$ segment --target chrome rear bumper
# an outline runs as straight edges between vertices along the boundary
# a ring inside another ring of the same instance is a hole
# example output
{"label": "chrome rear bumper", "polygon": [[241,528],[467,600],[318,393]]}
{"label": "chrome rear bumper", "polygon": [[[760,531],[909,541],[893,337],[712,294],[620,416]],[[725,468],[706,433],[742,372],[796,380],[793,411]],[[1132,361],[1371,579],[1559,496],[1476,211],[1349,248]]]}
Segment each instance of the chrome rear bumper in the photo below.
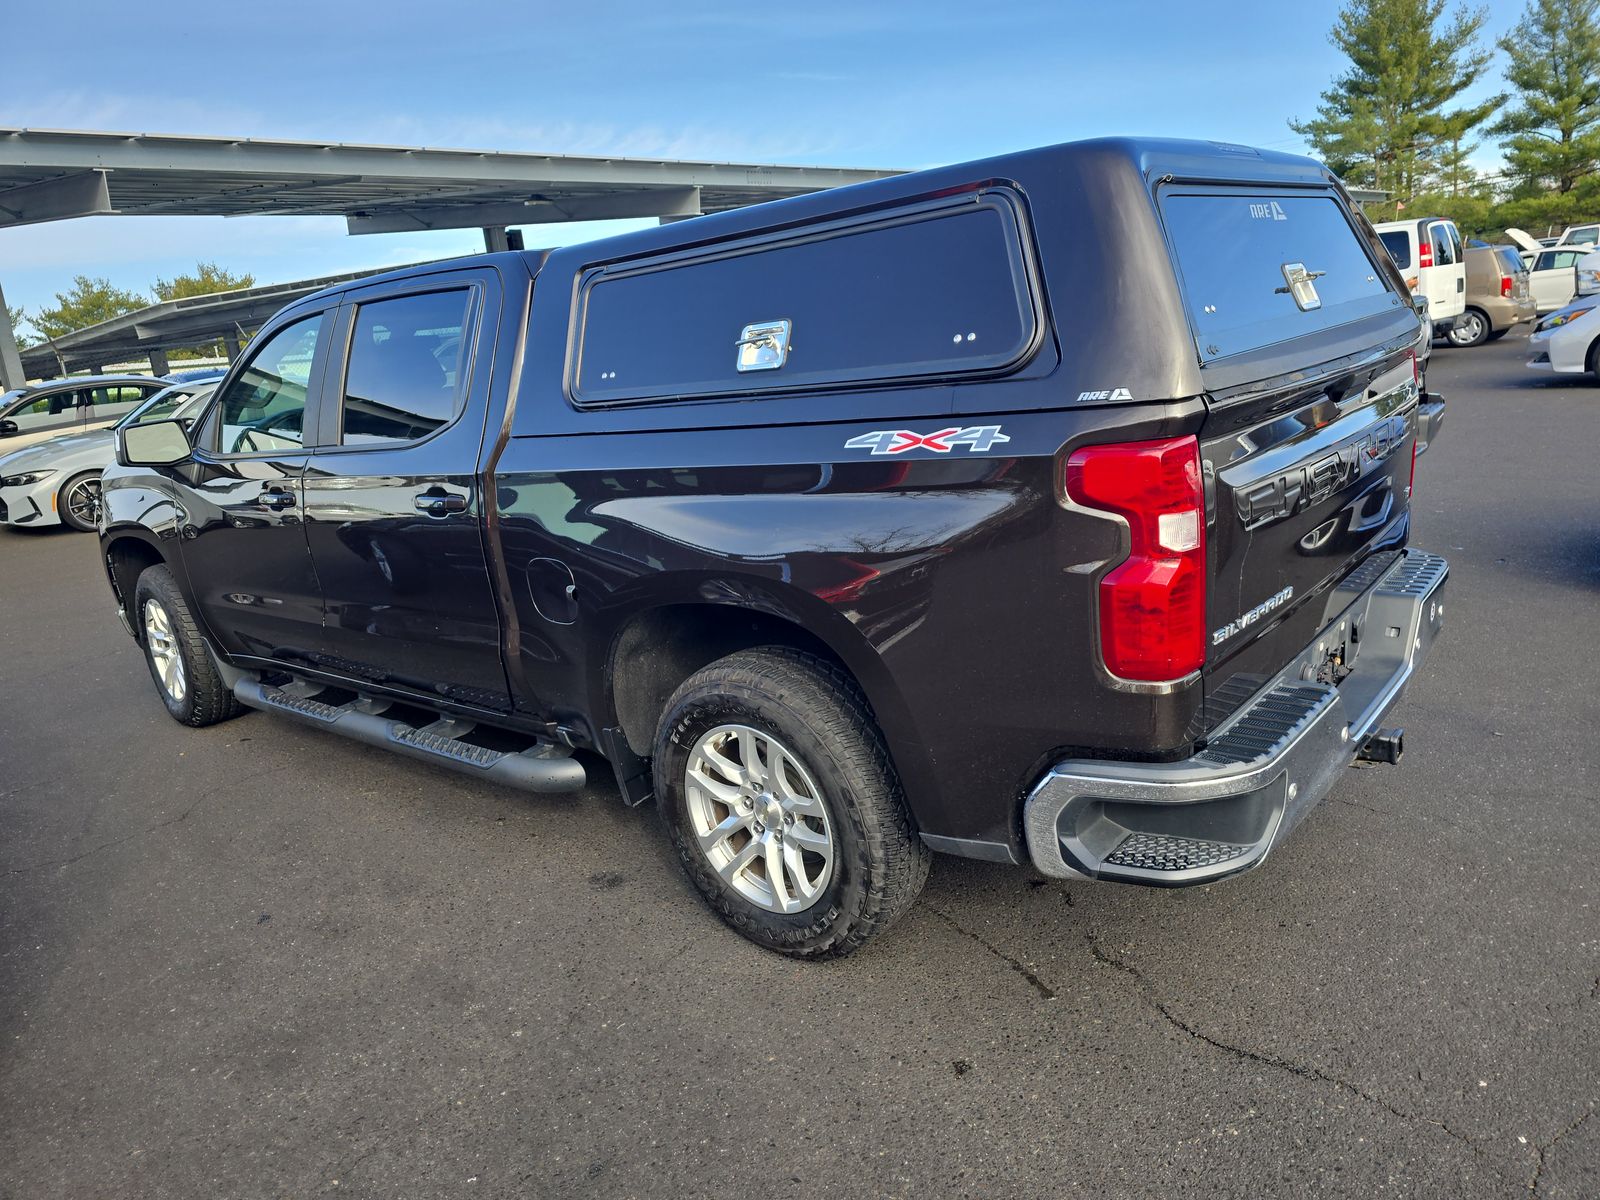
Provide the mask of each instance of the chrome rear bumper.
{"label": "chrome rear bumper", "polygon": [[[1205,748],[1187,760],[1162,764],[1069,759],[1055,765],[1031,792],[1024,806],[1024,829],[1031,861],[1045,875],[1067,878],[1095,878],[1162,886],[1183,886],[1211,882],[1255,867],[1331,789],[1396,702],[1442,628],[1448,563],[1438,555],[1409,549],[1392,562],[1376,561],[1356,570],[1335,595],[1355,594],[1308,647],[1215,730]],[[1331,650],[1342,647],[1351,672],[1335,686],[1313,680]]]}

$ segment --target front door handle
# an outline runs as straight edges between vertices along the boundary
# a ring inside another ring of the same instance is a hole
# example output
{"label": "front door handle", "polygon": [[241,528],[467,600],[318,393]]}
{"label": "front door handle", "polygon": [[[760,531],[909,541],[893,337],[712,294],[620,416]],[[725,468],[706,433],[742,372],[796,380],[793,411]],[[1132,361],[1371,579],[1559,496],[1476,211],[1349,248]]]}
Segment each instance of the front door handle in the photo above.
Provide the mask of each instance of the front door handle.
{"label": "front door handle", "polygon": [[293,507],[296,503],[296,498],[293,492],[281,489],[269,488],[263,490],[260,494],[257,501],[260,506],[271,509],[279,510]]}
{"label": "front door handle", "polygon": [[465,512],[468,505],[467,497],[459,494],[448,492],[441,488],[435,487],[416,495],[414,501],[416,509],[431,517],[443,517],[453,513]]}

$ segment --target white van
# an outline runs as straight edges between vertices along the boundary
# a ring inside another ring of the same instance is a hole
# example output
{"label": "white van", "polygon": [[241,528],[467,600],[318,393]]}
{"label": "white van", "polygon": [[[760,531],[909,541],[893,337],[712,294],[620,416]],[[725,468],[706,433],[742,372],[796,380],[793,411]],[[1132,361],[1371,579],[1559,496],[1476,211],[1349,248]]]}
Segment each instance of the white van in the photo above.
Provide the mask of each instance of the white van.
{"label": "white van", "polygon": [[1454,223],[1446,218],[1419,218],[1375,224],[1375,229],[1413,294],[1426,295],[1437,335],[1444,335],[1466,308],[1466,270],[1461,237]]}

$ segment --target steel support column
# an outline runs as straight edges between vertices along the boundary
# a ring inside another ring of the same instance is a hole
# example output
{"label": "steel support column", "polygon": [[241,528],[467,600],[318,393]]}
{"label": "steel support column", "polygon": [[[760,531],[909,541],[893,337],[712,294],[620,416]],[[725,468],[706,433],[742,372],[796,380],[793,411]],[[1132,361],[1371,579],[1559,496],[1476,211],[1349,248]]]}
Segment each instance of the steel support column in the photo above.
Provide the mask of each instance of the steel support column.
{"label": "steel support column", "polygon": [[8,309],[5,303],[3,290],[0,290],[0,391],[6,391],[21,387],[25,379]]}
{"label": "steel support column", "polygon": [[152,373],[157,376],[164,376],[169,373],[170,367],[167,354],[164,349],[154,349],[149,352],[149,357]]}

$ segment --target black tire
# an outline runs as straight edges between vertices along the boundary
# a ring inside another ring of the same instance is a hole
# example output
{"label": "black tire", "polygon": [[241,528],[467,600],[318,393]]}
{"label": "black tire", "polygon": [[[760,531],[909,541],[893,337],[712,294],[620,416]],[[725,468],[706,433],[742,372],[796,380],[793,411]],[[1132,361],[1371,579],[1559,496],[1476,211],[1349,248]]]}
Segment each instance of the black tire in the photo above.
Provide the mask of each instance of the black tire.
{"label": "black tire", "polygon": [[1591,376],[1591,383],[1600,384],[1600,338],[1590,345],[1586,358],[1586,367]]}
{"label": "black tire", "polygon": [[[653,764],[655,794],[671,840],[690,879],[725,922],[756,944],[797,958],[820,959],[850,955],[912,906],[926,879],[932,857],[913,828],[897,776],[880,733],[857,686],[841,669],[817,657],[781,647],[763,647],[731,654],[694,673],[669,700],[658,727]],[[835,843],[832,874],[815,901],[800,912],[780,913],[754,903],[720,875],[700,846],[692,825],[685,778],[692,750],[707,732],[729,723],[749,727],[777,740],[815,780]]]}
{"label": "black tire", "polygon": [[[192,727],[208,726],[238,716],[244,709],[219,675],[186,600],[167,565],[155,565],[140,573],[135,589],[132,618],[157,691],[173,720]],[[170,631],[170,643],[182,667],[182,695],[164,679],[153,644],[156,640],[148,624],[151,604],[158,606]]]}
{"label": "black tire", "polygon": [[1446,343],[1455,348],[1471,348],[1482,344],[1489,338],[1492,325],[1486,313],[1474,307],[1468,307],[1445,336]]}
{"label": "black tire", "polygon": [[[69,528],[81,532],[93,532],[97,530],[100,471],[89,471],[73,476],[62,485],[57,494],[57,513],[63,524]],[[81,514],[73,510],[82,508],[81,501],[92,495],[92,510]]]}
{"label": "black tire", "polygon": [[1492,330],[1487,337],[1486,341],[1495,341],[1500,339],[1510,332],[1510,327]]}

